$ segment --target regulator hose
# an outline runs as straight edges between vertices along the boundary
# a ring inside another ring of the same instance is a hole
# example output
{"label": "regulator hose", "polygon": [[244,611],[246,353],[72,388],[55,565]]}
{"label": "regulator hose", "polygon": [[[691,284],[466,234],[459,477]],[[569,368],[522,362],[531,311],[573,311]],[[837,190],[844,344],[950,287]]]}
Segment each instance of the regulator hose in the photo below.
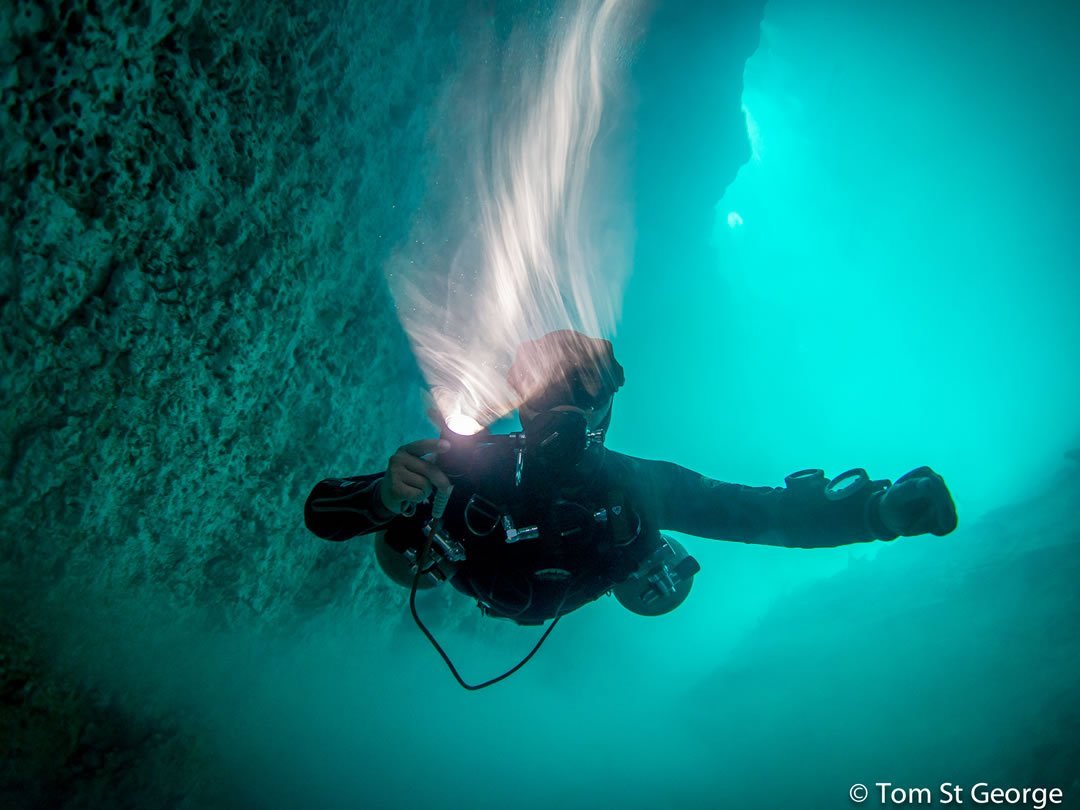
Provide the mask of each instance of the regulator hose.
{"label": "regulator hose", "polygon": [[420,618],[416,608],[416,595],[420,578],[423,573],[423,563],[430,549],[435,532],[441,528],[443,515],[452,490],[452,486],[436,495],[432,511],[432,521],[423,547],[416,560],[416,569],[410,594],[409,606],[414,621],[442,658],[459,684],[466,690],[473,691],[488,687],[505,679],[520,669],[533,657],[561,619],[561,611],[570,591],[570,582],[556,610],[553,620],[529,653],[513,667],[500,675],[478,684],[469,684],[461,676],[450,658]]}

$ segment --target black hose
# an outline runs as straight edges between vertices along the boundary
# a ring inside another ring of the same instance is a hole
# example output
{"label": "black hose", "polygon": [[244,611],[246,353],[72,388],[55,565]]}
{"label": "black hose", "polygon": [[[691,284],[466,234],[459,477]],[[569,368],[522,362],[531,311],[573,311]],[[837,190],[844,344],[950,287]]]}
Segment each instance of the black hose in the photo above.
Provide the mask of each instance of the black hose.
{"label": "black hose", "polygon": [[430,549],[437,524],[432,526],[417,560],[417,566],[410,594],[410,610],[415,622],[443,659],[457,681],[464,689],[472,691],[487,687],[507,678],[521,668],[533,657],[550,634],[561,618],[561,611],[570,592],[570,582],[566,590],[557,608],[552,622],[528,654],[517,664],[503,674],[478,684],[469,684],[463,679],[447,654],[420,618],[416,609],[416,595],[420,578],[422,574],[422,565]]}

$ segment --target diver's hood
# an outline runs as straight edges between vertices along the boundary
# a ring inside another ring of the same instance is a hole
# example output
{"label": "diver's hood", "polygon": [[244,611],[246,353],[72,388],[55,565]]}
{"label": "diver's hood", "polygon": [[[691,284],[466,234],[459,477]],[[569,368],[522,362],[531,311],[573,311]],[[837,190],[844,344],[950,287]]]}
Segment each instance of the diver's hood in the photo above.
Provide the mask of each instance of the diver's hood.
{"label": "diver's hood", "polygon": [[509,383],[532,409],[541,412],[559,405],[576,405],[583,408],[594,407],[612,397],[625,382],[624,369],[615,359],[611,341],[589,337],[573,330],[560,330],[546,335],[538,340],[524,342],[519,346],[507,376]]}

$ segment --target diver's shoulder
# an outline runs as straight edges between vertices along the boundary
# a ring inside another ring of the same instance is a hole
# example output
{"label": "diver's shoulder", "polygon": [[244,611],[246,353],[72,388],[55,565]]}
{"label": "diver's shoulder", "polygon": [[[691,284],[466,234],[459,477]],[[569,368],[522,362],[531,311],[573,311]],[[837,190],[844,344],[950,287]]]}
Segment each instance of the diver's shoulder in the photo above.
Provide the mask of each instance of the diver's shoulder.
{"label": "diver's shoulder", "polygon": [[660,460],[648,459],[618,452],[605,447],[605,457],[607,466],[613,470],[625,470],[631,472],[637,472],[645,470],[653,470],[661,468],[665,465],[672,463]]}

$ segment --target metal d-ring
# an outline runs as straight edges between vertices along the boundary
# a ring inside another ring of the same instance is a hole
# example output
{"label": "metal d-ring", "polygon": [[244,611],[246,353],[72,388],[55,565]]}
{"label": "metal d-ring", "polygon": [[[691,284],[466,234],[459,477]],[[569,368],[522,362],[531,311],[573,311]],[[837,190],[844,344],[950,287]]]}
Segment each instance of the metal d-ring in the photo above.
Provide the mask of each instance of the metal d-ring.
{"label": "metal d-ring", "polygon": [[[464,517],[466,526],[471,533],[477,536],[485,536],[491,533],[499,524],[501,513],[491,502],[474,493],[470,498],[466,505],[464,512]],[[482,515],[491,519],[491,525],[483,531],[479,531],[473,525],[471,516],[473,511],[479,512]],[[486,509],[476,504],[481,501],[492,509]]]}

